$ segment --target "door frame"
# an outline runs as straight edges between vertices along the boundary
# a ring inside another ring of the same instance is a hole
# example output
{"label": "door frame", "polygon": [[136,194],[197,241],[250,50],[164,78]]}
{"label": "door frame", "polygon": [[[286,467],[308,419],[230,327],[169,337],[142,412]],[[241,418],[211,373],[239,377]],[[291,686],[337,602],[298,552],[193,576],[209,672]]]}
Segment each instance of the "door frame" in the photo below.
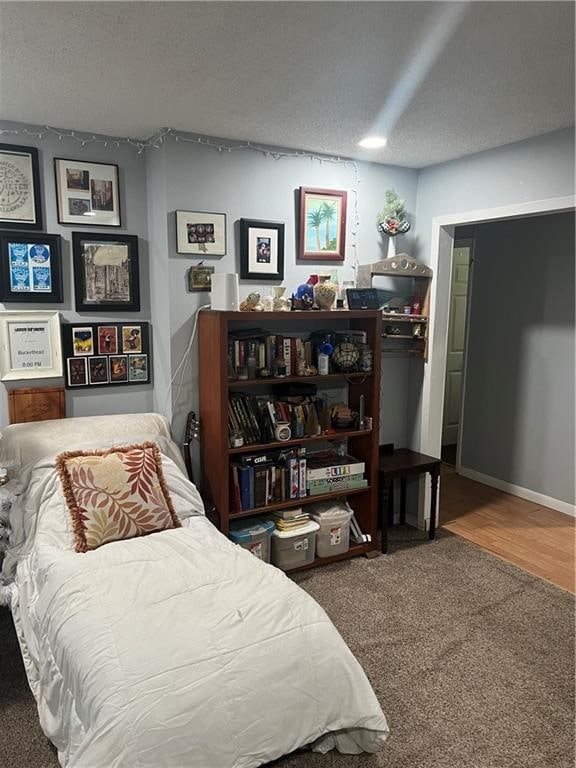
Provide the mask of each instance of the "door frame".
{"label": "door frame", "polygon": [[[452,214],[437,216],[432,219],[432,228],[430,264],[435,276],[431,282],[431,311],[429,321],[429,357],[424,369],[422,389],[422,407],[420,417],[420,437],[418,451],[434,456],[439,456],[441,448],[447,345],[447,327],[449,311],[449,302],[438,300],[450,294],[454,232],[457,226],[537,216],[574,210],[576,206],[576,196],[570,195],[499,207],[487,208]],[[420,493],[419,518],[424,521],[424,527],[428,527],[430,492],[427,483],[425,493]],[[441,263],[444,269],[439,269]]]}
{"label": "door frame", "polygon": [[[453,249],[458,248],[469,248],[469,268],[467,286],[467,293],[465,318],[464,341],[462,372],[462,378],[461,393],[459,409],[459,421],[455,469],[458,474],[461,466],[461,452],[463,428],[465,416],[464,402],[465,402],[466,381],[468,366],[468,349],[473,280],[474,272],[474,260],[475,238],[464,238],[462,239],[455,239]],[[447,322],[450,323],[450,315]]]}

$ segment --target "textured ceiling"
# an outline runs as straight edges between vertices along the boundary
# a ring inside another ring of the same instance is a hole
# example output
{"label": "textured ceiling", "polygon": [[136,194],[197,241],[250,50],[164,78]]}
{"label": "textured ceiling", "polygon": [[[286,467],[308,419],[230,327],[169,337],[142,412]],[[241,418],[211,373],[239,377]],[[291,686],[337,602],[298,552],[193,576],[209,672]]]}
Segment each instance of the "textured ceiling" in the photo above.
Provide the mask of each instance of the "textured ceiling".
{"label": "textured ceiling", "polygon": [[[415,167],[422,167],[571,125],[574,121],[574,5],[569,2],[476,2],[470,3],[364,2],[188,2],[0,2],[0,118],[142,139],[164,125],[191,132],[306,149]],[[386,132],[390,141],[384,150],[359,150],[357,140],[373,129]]]}

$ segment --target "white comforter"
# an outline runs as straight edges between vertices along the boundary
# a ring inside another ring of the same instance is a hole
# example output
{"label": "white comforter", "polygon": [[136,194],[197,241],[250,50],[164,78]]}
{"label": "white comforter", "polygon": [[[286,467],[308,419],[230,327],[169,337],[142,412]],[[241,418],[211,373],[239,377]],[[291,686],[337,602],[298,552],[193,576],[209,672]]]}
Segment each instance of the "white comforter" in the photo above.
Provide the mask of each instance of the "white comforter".
{"label": "white comforter", "polygon": [[27,489],[12,508],[13,541],[19,545],[8,553],[3,571],[15,573],[12,607],[30,684],[37,701],[42,728],[58,749],[61,764],[70,768],[248,768],[263,764],[306,744],[321,752],[335,747],[346,752],[377,751],[389,732],[380,706],[364,673],[323,610],[279,570],[265,564],[221,535],[204,517],[198,493],[170,459],[163,458],[166,480],[185,527],[127,541],[111,543],[87,554],[74,553],[71,527],[51,458],[37,462],[27,475]]}

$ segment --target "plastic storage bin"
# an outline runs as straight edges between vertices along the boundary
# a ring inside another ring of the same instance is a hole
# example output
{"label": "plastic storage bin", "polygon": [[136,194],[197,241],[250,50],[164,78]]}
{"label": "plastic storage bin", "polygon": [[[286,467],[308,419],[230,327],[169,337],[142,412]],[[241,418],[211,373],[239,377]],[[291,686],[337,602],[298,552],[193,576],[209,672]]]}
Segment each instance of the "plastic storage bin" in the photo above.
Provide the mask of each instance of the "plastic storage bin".
{"label": "plastic storage bin", "polygon": [[332,504],[310,511],[311,518],[319,525],[316,541],[316,553],[318,557],[328,557],[347,552],[349,548],[350,522],[353,513],[346,506]]}
{"label": "plastic storage bin", "polygon": [[311,521],[305,525],[293,531],[284,531],[274,530],[272,534],[272,564],[286,571],[306,565],[313,562],[315,557],[316,536],[319,526],[316,522]]}
{"label": "plastic storage bin", "polygon": [[233,521],[230,526],[229,537],[233,542],[238,544],[266,563],[270,563],[270,543],[271,535],[275,528],[274,522],[264,519],[250,518],[242,521]]}

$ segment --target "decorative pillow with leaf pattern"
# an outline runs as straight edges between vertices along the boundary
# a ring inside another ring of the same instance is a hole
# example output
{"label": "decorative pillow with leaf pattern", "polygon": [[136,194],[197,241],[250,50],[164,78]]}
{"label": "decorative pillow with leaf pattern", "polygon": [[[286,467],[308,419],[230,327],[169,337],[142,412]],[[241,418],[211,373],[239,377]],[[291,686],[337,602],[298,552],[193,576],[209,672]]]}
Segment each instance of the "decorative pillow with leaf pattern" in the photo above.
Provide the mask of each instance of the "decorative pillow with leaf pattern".
{"label": "decorative pillow with leaf pattern", "polygon": [[76,552],[86,552],[112,541],[127,539],[182,526],[176,514],[163,475],[160,451],[155,443],[147,442],[141,444],[102,450],[69,452],[60,454],[56,459],[56,468],[62,484],[66,502],[72,517]]}

